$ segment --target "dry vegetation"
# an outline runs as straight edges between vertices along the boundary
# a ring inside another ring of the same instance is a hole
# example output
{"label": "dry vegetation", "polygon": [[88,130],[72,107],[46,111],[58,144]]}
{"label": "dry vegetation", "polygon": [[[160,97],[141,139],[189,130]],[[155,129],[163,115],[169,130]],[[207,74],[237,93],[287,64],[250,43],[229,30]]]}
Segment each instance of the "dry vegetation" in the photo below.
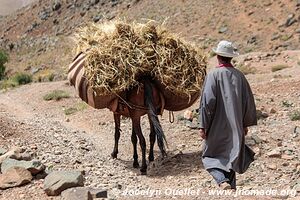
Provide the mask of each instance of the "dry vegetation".
{"label": "dry vegetation", "polygon": [[205,75],[207,62],[204,54],[196,47],[184,41],[177,36],[168,32],[163,27],[150,22],[146,24],[130,24],[120,21],[117,21],[98,25],[93,24],[82,29],[77,33],[76,41],[77,43],[77,52],[84,52],[86,56],[85,68],[85,72],[93,87],[100,95],[108,94],[112,92],[118,93],[137,85],[140,78],[144,76],[150,76],[158,80],[169,89],[175,93],[182,95],[191,95],[200,91]]}

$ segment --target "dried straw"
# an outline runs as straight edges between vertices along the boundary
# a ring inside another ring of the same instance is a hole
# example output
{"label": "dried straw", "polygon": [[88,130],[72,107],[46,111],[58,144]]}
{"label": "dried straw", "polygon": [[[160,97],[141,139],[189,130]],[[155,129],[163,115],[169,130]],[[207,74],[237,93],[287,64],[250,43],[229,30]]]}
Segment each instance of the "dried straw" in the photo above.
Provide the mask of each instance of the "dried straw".
{"label": "dried straw", "polygon": [[135,86],[139,84],[139,80],[144,76],[151,76],[162,83],[169,90],[178,95],[186,95],[190,96],[195,93],[199,92],[205,78],[206,66],[207,63],[204,55],[199,49],[184,41],[177,36],[168,32],[161,26],[152,23],[140,24],[130,24],[120,21],[114,21],[101,24],[92,24],[79,30],[76,35],[77,52],[83,52],[86,54],[85,69],[85,75],[89,80],[91,85],[98,95],[106,95],[112,93],[118,93]]}

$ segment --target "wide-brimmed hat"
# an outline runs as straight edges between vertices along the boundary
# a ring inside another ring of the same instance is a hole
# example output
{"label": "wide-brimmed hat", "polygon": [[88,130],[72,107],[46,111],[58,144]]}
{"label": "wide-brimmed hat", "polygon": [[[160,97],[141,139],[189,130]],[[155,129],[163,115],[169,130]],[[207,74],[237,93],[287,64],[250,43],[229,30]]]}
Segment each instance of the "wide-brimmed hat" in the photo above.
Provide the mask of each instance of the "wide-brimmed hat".
{"label": "wide-brimmed hat", "polygon": [[213,48],[213,52],[220,56],[232,58],[237,56],[240,54],[235,50],[237,49],[233,46],[232,42],[227,41],[223,40],[224,41],[220,41],[217,47],[218,48]]}

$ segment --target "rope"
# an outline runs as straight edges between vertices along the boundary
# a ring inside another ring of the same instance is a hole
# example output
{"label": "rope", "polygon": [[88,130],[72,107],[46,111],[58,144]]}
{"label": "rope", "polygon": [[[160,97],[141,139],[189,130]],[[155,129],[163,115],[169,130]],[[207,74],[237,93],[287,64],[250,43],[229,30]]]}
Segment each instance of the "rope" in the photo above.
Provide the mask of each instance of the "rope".
{"label": "rope", "polygon": [[169,111],[169,121],[170,123],[174,123],[174,115],[173,111]]}
{"label": "rope", "polygon": [[115,93],[116,96],[118,96],[118,98],[122,100],[122,102],[126,104],[130,109],[141,110],[150,110],[148,108],[143,106],[135,105],[129,102],[128,102],[119,95]]}

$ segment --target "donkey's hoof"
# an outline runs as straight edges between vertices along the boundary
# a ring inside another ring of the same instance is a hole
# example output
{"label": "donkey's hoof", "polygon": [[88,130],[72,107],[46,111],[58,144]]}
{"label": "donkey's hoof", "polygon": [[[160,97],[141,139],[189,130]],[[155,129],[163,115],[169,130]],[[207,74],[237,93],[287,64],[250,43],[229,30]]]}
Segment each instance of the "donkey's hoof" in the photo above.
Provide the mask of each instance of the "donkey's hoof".
{"label": "donkey's hoof", "polygon": [[139,170],[141,171],[141,175],[147,175],[147,171],[148,170],[144,169]]}
{"label": "donkey's hoof", "polygon": [[148,158],[149,162],[155,161],[154,160],[154,156],[149,156]]}
{"label": "donkey's hoof", "polygon": [[117,153],[113,152],[112,154],[111,152],[111,155],[113,159],[117,159]]}
{"label": "donkey's hoof", "polygon": [[133,168],[139,168],[139,163],[138,162],[134,162],[133,164]]}

